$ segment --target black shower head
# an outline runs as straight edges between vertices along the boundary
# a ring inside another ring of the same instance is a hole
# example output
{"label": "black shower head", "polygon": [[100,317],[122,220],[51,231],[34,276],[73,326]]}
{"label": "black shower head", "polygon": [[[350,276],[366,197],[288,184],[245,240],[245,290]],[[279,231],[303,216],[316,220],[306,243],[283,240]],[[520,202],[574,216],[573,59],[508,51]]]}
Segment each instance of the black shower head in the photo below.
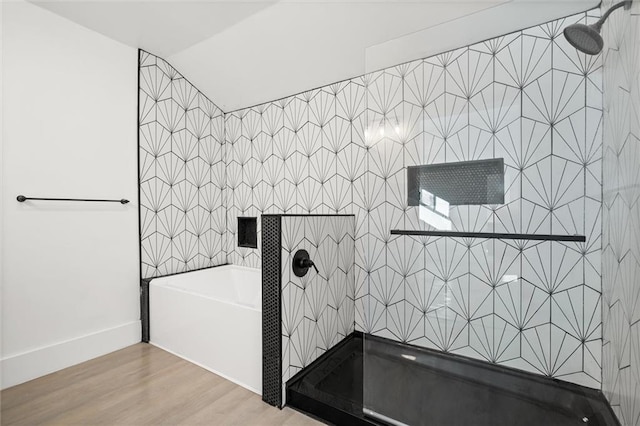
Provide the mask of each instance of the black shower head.
{"label": "black shower head", "polygon": [[566,39],[573,47],[582,52],[591,55],[595,55],[601,52],[604,44],[600,31],[603,24],[611,13],[616,9],[623,6],[628,10],[631,6],[632,0],[626,0],[613,5],[610,9],[606,11],[596,23],[588,25],[578,23],[570,25],[564,29],[564,34]]}
{"label": "black shower head", "polygon": [[604,44],[603,40],[599,32],[599,28],[595,28],[594,25],[574,24],[564,28],[564,35],[568,42],[575,48],[584,53],[591,55],[595,55],[601,52]]}

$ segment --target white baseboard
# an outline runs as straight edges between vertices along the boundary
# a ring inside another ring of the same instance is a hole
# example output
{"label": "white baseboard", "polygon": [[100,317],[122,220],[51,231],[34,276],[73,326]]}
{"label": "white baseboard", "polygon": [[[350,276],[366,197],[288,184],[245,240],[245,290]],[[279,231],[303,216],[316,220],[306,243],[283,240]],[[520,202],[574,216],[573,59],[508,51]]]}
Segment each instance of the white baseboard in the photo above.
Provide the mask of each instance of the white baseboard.
{"label": "white baseboard", "polygon": [[141,321],[134,321],[126,324],[41,348],[0,359],[1,383],[1,389],[5,389],[54,372],[86,361],[140,342],[141,338]]}

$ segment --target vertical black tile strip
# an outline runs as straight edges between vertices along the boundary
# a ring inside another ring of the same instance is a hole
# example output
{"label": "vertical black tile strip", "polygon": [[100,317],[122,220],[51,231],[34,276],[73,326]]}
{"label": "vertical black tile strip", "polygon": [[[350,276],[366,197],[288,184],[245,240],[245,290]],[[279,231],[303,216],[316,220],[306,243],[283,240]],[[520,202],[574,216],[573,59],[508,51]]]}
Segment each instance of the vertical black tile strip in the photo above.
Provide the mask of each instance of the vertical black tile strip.
{"label": "vertical black tile strip", "polygon": [[150,296],[149,292],[150,286],[149,286],[151,279],[140,279],[140,305],[141,319],[142,333],[141,337],[143,342],[148,343],[150,340],[150,310],[149,308]]}
{"label": "vertical black tile strip", "polygon": [[281,217],[272,215],[262,215],[262,306],[263,362],[263,381],[262,400],[279,408],[282,404],[282,349],[281,320],[281,266],[282,251],[281,242]]}
{"label": "vertical black tile strip", "polygon": [[138,258],[139,268],[139,277],[141,297],[140,315],[141,323],[141,342],[149,342],[148,325],[148,297],[146,305],[141,302],[145,291],[148,296],[148,281],[146,289],[143,287],[142,264],[142,237],[141,214],[141,180],[140,157],[140,98],[140,80],[141,66],[143,51],[138,49],[137,84],[137,159],[137,178],[138,200],[137,206],[138,214],[138,243],[139,260]]}

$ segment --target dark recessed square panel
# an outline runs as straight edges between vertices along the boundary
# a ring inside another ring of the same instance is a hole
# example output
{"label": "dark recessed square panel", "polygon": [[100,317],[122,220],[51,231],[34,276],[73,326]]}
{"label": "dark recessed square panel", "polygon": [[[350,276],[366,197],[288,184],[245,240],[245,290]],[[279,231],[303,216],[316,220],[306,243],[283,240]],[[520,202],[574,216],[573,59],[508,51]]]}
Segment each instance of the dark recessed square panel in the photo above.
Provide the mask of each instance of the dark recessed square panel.
{"label": "dark recessed square panel", "polygon": [[424,165],[407,167],[408,204],[412,206],[420,206],[420,201],[425,195],[437,197],[445,201],[450,205],[504,204],[504,162],[502,157],[493,159]]}
{"label": "dark recessed square panel", "polygon": [[238,247],[257,248],[257,217],[238,217]]}

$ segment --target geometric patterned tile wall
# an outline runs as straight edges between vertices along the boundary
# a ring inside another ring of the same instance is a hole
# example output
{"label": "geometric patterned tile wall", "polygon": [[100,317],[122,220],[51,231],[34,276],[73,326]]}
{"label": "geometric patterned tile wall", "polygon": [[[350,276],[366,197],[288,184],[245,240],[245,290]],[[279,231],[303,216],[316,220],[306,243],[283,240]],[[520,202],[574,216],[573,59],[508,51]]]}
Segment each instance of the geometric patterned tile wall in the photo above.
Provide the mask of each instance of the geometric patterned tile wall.
{"label": "geometric patterned tile wall", "polygon": [[225,238],[226,230],[224,113],[164,60],[141,50],[139,54],[139,138],[140,170],[142,273],[144,278],[192,270],[226,263]]}
{"label": "geometric patterned tile wall", "polygon": [[[640,4],[636,0],[629,11],[621,9],[614,12],[603,26],[605,46],[603,52],[604,84],[603,220],[603,249],[602,258],[603,290],[603,390],[623,425],[640,425],[640,79]],[[614,3],[610,0],[606,0],[601,5],[603,12]]]}
{"label": "geometric patterned tile wall", "polygon": [[[284,213],[346,213],[356,215],[355,268],[356,325],[359,330],[410,343],[461,354],[598,388],[601,381],[601,259],[602,59],[577,53],[561,35],[564,27],[575,22],[594,22],[600,10],[594,10],[418,61],[414,61],[251,108],[225,114],[229,234],[227,239],[230,262],[255,267],[260,265],[260,250],[235,248],[236,216]],[[586,234],[586,243],[515,241],[390,236],[390,229],[427,229],[406,199],[406,168],[413,165],[504,157],[505,205],[454,206],[450,214],[454,230],[573,234]]]}
{"label": "geometric patterned tile wall", "polygon": [[[354,331],[355,315],[355,292],[354,267],[355,243],[354,235],[355,220],[353,215],[348,216],[282,216],[282,364],[282,381],[283,387],[290,378],[344,338]],[[317,267],[319,272],[311,268],[304,277],[297,277],[292,271],[292,262],[296,251],[305,248]]]}

